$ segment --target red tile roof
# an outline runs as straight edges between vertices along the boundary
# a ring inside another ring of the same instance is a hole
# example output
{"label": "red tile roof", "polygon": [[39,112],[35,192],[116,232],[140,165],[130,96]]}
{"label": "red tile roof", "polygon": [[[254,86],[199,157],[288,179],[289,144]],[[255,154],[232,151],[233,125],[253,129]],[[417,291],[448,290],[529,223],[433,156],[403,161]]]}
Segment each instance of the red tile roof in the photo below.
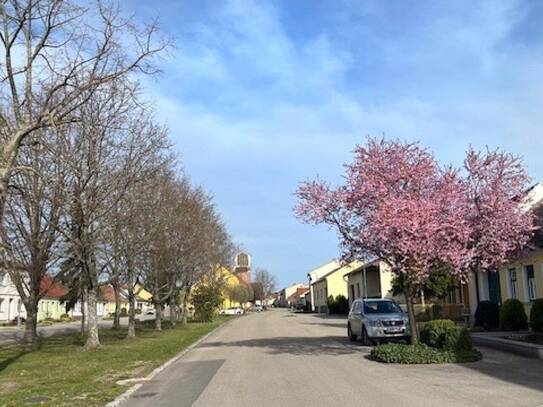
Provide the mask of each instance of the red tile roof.
{"label": "red tile roof", "polygon": [[40,294],[44,296],[50,298],[60,298],[66,295],[70,291],[66,287],[62,286],[59,282],[54,281],[54,279],[50,276],[44,276],[40,282]]}
{"label": "red tile roof", "polygon": [[[99,294],[100,299],[104,300],[108,302],[115,302],[115,293],[112,285],[107,284],[109,285],[104,285],[100,286],[100,296]],[[121,292],[120,300],[121,298],[121,303],[127,303],[127,300]]]}

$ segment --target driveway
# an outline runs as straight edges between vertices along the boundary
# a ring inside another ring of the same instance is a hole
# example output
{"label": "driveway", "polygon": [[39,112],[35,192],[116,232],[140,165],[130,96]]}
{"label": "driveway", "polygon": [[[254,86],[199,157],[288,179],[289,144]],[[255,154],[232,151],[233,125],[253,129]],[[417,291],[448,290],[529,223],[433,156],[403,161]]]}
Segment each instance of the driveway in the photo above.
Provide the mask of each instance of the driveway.
{"label": "driveway", "polygon": [[484,359],[480,362],[462,365],[425,365],[413,366],[380,364],[366,359],[370,349],[357,344],[352,344],[346,339],[345,320],[321,317],[309,314],[293,314],[283,310],[273,310],[241,317],[214,333],[199,346],[144,385],[125,402],[122,406],[197,406],[246,407],[258,405],[305,406],[436,406],[442,407],[475,406],[504,406],[527,407],[543,406],[543,362],[482,348]]}

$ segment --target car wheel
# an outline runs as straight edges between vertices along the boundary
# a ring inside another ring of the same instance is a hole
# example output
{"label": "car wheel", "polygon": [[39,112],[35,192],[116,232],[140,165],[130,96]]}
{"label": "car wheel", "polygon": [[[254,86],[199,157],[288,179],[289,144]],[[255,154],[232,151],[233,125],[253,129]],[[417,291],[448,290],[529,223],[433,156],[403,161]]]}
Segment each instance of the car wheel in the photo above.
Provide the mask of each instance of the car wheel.
{"label": "car wheel", "polygon": [[367,331],[365,327],[364,326],[362,327],[361,338],[362,344],[365,346],[372,346],[372,342],[367,333]]}
{"label": "car wheel", "polygon": [[352,342],[356,341],[357,337],[353,332],[352,333],[351,327],[349,323],[347,328],[349,340]]}

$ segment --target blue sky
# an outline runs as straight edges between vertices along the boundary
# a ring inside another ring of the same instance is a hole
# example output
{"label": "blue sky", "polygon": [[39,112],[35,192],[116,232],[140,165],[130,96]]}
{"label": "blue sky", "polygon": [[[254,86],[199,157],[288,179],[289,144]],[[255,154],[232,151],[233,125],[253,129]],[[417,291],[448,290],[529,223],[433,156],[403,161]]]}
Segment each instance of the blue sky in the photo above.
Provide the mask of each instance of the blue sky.
{"label": "blue sky", "polygon": [[367,135],[378,135],[418,141],[433,150],[441,162],[459,164],[468,145],[499,147],[523,156],[533,179],[543,178],[543,13],[542,1],[420,1],[288,0],[269,2],[264,0],[204,1],[161,0],[157,1],[123,0],[122,5],[137,18],[159,17],[164,33],[176,40],[176,50],[161,62],[163,75],[144,82],[146,95],[156,103],[159,119],[165,122],[191,178],[212,193],[234,239],[252,253],[254,266],[267,268],[277,275],[282,285],[304,280],[308,270],[338,255],[336,235],[326,228],[303,225],[292,216],[293,193],[300,181],[317,176],[339,183],[343,164],[350,159],[354,145],[363,142]]}

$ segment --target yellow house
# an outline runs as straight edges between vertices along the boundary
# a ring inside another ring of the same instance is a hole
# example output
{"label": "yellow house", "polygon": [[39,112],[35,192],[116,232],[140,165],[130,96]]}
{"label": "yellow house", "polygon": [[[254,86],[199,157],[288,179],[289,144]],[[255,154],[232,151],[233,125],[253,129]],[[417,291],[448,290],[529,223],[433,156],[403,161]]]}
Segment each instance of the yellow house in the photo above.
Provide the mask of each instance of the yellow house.
{"label": "yellow house", "polygon": [[520,300],[524,305],[528,316],[530,311],[532,300],[539,298],[543,298],[543,248],[539,248],[518,259],[505,266],[500,268],[498,273],[494,272],[478,273],[478,277],[476,283],[473,277],[470,282],[470,288],[472,293],[474,306],[471,312],[475,312],[477,302],[475,297],[478,289],[479,293],[478,298],[479,301],[487,300],[499,303],[503,303],[507,299],[514,298]]}
{"label": "yellow house", "polygon": [[[221,309],[225,309],[235,307],[241,307],[244,305],[232,299],[229,295],[233,288],[240,285],[244,285],[246,284],[237,277],[234,273],[224,266],[218,266],[214,272],[205,276],[197,283],[193,286],[193,290],[197,288],[201,284],[218,284],[223,287],[222,292],[223,301],[220,307]],[[190,309],[193,306],[189,306]]]}
{"label": "yellow house", "polygon": [[345,276],[355,269],[359,268],[362,264],[358,261],[354,261],[346,265],[340,265],[325,274],[314,282],[311,283],[311,288],[314,294],[314,307],[317,312],[324,313],[328,311],[327,300],[329,296],[333,296],[335,299],[338,295],[342,295],[347,298],[348,298],[347,284]]}

